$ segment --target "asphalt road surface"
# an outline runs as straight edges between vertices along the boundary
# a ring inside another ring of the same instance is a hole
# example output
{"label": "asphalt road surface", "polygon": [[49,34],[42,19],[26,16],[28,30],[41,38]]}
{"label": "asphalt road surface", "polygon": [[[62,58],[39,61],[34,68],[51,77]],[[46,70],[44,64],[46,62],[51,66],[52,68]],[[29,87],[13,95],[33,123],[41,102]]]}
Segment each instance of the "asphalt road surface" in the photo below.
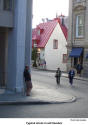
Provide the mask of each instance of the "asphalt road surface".
{"label": "asphalt road surface", "polygon": [[42,84],[43,85],[45,85],[50,88],[50,87],[58,89],[58,91],[63,93],[70,94],[76,96],[77,100],[76,102],[70,103],[57,104],[35,105],[14,105],[0,106],[0,118],[88,118],[88,83],[86,81],[74,80],[74,82],[73,86],[70,86],[67,78],[63,77],[61,79],[61,84],[59,88],[56,84],[56,81],[54,75],[55,75],[54,73],[39,71],[32,71],[32,81],[36,81],[36,83],[38,82]]}

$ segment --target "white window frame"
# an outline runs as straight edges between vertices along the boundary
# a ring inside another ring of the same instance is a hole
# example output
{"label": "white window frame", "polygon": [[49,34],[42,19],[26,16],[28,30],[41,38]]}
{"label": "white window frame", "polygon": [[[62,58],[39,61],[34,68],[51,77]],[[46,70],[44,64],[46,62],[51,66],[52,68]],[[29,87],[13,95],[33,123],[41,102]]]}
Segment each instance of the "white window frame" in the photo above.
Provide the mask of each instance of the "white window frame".
{"label": "white window frame", "polygon": [[[78,15],[76,17],[76,38],[80,38],[84,37],[84,15],[82,14]],[[80,15],[81,16],[83,16],[83,24],[81,25],[78,24],[79,20]],[[83,34],[81,35],[79,35],[79,27],[82,27],[83,29]]]}
{"label": "white window frame", "polygon": [[37,34],[40,35],[40,29],[38,29]]}

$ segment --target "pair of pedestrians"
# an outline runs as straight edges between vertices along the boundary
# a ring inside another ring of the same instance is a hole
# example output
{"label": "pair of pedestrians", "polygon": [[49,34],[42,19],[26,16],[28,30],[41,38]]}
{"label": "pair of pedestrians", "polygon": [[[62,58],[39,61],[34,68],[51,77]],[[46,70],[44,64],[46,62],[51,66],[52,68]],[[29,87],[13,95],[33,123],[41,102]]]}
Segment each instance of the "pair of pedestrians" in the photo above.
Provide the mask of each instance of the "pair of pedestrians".
{"label": "pair of pedestrians", "polygon": [[[69,82],[72,86],[73,83],[73,79],[75,75],[75,72],[73,68],[71,68],[68,74]],[[56,71],[55,78],[56,76],[56,81],[57,85],[60,85],[61,72],[60,68],[59,67]]]}

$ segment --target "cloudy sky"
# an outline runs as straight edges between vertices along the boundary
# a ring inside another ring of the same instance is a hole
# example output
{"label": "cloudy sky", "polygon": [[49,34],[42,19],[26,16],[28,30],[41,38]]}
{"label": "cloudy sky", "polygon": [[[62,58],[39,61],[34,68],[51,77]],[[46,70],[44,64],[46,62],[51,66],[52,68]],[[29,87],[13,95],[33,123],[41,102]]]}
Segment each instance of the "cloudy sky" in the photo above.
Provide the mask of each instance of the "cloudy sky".
{"label": "cloudy sky", "polygon": [[42,18],[49,18],[50,19],[55,18],[57,12],[59,16],[62,12],[62,14],[68,16],[69,2],[69,0],[33,0],[33,27],[34,27],[40,23],[42,22]]}

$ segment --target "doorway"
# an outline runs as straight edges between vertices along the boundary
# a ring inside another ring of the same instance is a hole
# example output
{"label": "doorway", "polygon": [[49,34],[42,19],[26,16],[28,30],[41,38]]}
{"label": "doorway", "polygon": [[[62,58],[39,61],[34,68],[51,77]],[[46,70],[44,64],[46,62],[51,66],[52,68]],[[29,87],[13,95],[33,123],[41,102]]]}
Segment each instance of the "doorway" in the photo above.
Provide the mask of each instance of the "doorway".
{"label": "doorway", "polygon": [[6,29],[4,28],[0,28],[0,88],[5,88],[6,86],[6,61],[7,63],[6,58],[6,47],[7,49],[6,44]]}
{"label": "doorway", "polygon": [[75,56],[74,59],[74,66],[76,69],[76,67],[79,62],[82,66],[83,64],[83,51],[81,55],[79,56],[81,57],[76,58]]}

